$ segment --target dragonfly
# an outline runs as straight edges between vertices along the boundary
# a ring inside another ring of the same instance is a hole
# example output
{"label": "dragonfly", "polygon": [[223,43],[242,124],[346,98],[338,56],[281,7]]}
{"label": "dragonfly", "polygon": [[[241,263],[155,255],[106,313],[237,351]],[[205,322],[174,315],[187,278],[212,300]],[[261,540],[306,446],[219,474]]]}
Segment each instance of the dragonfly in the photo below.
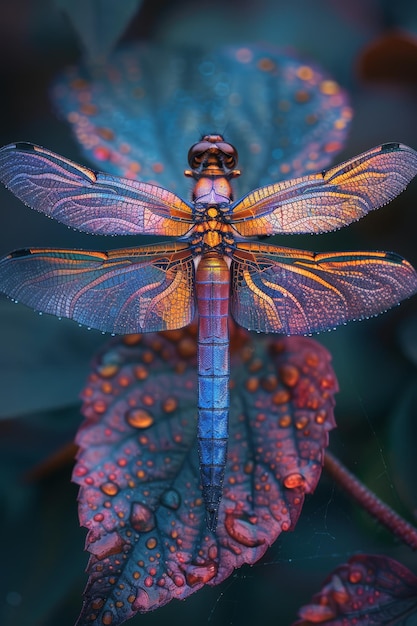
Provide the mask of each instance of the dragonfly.
{"label": "dragonfly", "polygon": [[172,238],[166,242],[105,252],[47,248],[19,249],[0,260],[0,292],[39,311],[73,319],[84,326],[116,334],[126,334],[175,330],[190,324],[198,313],[198,417],[197,432],[201,483],[208,530],[216,532],[227,453],[229,405],[229,316],[248,330],[265,333],[309,334],[327,330],[351,320],[372,317],[417,292],[417,273],[407,261],[395,253],[378,251],[315,253],[266,243],[263,237],[282,234],[322,233],[335,230],[356,220],[398,196],[417,173],[417,152],[401,143],[385,143],[330,169],[260,187],[235,201],[232,188],[233,180],[240,175],[237,150],[220,134],[206,134],[190,148],[185,176],[194,179],[191,202],[157,185],[95,171],[34,144],[19,142],[0,149],[0,180],[27,205],[68,226],[91,234],[120,235],[162,235]]}

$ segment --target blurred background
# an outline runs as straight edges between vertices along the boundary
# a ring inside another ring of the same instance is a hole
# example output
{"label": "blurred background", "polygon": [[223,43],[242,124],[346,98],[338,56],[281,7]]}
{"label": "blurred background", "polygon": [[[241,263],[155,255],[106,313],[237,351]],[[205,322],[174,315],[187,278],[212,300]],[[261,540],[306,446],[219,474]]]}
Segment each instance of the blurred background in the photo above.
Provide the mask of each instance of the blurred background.
{"label": "blurred background", "polygon": [[[99,37],[88,36],[90,10],[103,10],[101,1],[68,2],[79,30],[70,19],[63,0],[2,0],[0,10],[0,144],[23,140],[39,144],[75,160],[86,163],[68,125],[57,117],[49,97],[50,84],[65,67],[79,62],[85,49],[79,34],[96,47],[115,38],[118,26],[123,41],[142,39],[153,43],[215,47],[225,44],[263,43],[292,49],[327,70],[350,94],[355,119],[339,162],[381,142],[400,141],[417,149],[417,5],[411,1],[353,0],[347,4],[336,0],[212,0],[207,4],[183,0],[146,0],[129,4],[121,22],[102,23]],[[94,352],[107,340],[97,333],[87,331],[70,322],[36,314],[3,298],[0,302],[0,512],[3,564],[0,576],[0,622],[6,626],[68,626],[74,623],[80,608],[88,554],[83,552],[85,531],[77,526],[77,489],[70,481],[74,449],[69,445],[81,421],[78,397]],[[331,448],[372,489],[412,521],[417,510],[416,493],[412,480],[416,473],[417,345],[417,297],[377,319],[345,327],[317,339],[331,350],[341,390],[337,397],[336,418],[339,428],[331,434]],[[417,560],[413,554],[361,512],[324,473],[317,492],[308,499],[295,532],[279,538],[259,564],[239,570],[221,586],[200,591],[184,602],[174,602],[151,614],[135,617],[130,624],[195,623],[196,614],[203,623],[245,626],[260,621],[265,625],[293,623],[298,607],[306,603],[330,570],[356,552],[376,552],[395,557],[417,573]],[[396,251],[417,266],[417,181],[389,206],[340,231],[316,237],[299,237],[287,245],[316,250],[377,249]],[[27,246],[106,248],[109,244],[102,239],[76,233],[26,208],[4,189],[0,189],[0,255]],[[181,177],[185,162],[177,167]]]}

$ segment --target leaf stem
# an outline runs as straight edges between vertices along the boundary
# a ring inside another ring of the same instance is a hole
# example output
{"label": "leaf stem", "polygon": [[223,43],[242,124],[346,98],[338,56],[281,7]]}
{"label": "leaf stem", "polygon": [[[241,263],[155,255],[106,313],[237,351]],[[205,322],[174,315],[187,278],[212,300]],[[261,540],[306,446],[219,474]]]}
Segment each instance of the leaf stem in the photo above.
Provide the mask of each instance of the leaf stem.
{"label": "leaf stem", "polygon": [[388,505],[381,500],[357,478],[330,452],[326,450],[324,458],[324,467],[329,474],[336,480],[338,484],[346,490],[350,496],[358,502],[365,510],[405,543],[415,551],[417,548],[417,529],[405,520]]}

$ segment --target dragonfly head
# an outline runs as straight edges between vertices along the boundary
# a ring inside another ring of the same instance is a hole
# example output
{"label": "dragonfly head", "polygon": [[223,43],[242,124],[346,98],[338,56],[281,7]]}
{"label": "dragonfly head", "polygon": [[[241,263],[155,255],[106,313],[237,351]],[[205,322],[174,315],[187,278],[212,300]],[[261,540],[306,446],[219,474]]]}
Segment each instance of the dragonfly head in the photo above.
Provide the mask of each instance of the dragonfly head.
{"label": "dragonfly head", "polygon": [[188,152],[188,161],[191,169],[184,172],[186,176],[191,176],[198,179],[202,174],[222,175],[231,178],[239,175],[240,171],[234,169],[238,160],[238,153],[234,146],[224,140],[223,136],[216,134],[211,134],[202,136],[200,141],[193,145]]}

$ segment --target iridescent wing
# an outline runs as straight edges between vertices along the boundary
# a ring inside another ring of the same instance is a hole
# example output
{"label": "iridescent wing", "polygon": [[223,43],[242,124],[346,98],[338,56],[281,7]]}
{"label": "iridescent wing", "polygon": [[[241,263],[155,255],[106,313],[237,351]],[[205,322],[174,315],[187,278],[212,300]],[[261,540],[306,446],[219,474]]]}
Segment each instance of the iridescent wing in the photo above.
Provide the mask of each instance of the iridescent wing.
{"label": "iridescent wing", "polygon": [[231,267],[232,278],[231,313],[236,322],[247,329],[262,332],[276,332],[288,334],[306,334],[323,331],[352,320],[366,318],[380,313],[417,292],[417,274],[410,264],[401,257],[393,253],[379,252],[341,252],[316,254],[311,252],[254,243],[241,243],[235,253]]}
{"label": "iridescent wing", "polygon": [[245,175],[235,182],[240,196],[261,185],[319,170],[329,164],[343,144],[352,117],[346,94],[322,69],[282,50],[257,46],[231,46],[209,53],[197,49],[154,46],[148,44],[130,44],[110,57],[99,73],[93,74],[83,67],[72,67],[54,84],[52,96],[59,112],[71,125],[86,156],[99,168],[115,174],[147,181],[153,181],[186,197],[189,189],[187,181],[177,173],[190,146],[204,133],[221,133],[239,149],[239,164]]}
{"label": "iridescent wing", "polygon": [[17,143],[3,147],[0,151],[0,180],[20,199],[31,207],[69,226],[88,233],[109,235],[140,234],[178,236],[187,233],[192,222],[192,211],[191,206],[169,191],[151,184],[120,178],[91,170],[47,150],[29,143]]}
{"label": "iridescent wing", "polygon": [[190,323],[193,318],[195,309],[193,285],[194,271],[192,258],[185,245],[160,245],[115,250],[110,252],[95,252],[47,249],[30,249],[13,252],[0,261],[0,290],[12,298],[39,311],[73,319],[86,326],[113,333],[122,334],[178,329]]}
{"label": "iridescent wing", "polygon": [[370,211],[387,203],[400,193],[417,173],[417,152],[403,144],[387,143],[372,149],[335,167],[331,168],[320,173],[286,181],[255,190],[233,204],[233,223],[237,231],[243,236],[284,234],[321,233],[334,230],[361,218]]}

